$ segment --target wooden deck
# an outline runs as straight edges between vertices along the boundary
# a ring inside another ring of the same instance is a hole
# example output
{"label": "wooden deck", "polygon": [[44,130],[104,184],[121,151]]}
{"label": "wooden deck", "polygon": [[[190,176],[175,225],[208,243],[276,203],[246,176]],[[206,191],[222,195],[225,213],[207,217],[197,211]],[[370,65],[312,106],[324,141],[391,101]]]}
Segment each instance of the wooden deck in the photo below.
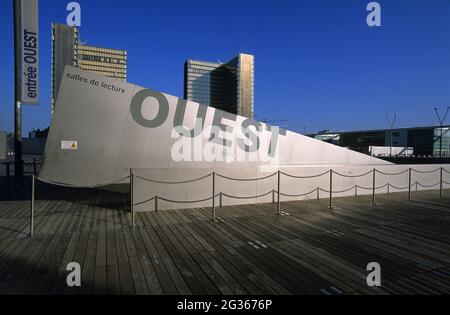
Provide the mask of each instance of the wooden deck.
{"label": "wooden deck", "polygon": [[[273,204],[224,207],[216,210],[221,222],[213,223],[210,218],[211,209],[174,210],[137,214],[138,228],[132,229],[128,196],[95,190],[72,190],[39,186],[34,239],[27,237],[29,202],[26,197],[0,201],[0,294],[193,294],[197,295],[212,294],[228,295],[241,294],[259,295],[272,294],[435,294],[450,293],[450,191],[444,191],[445,198],[439,200],[437,191],[413,193],[414,201],[408,202],[404,193],[377,196],[378,206],[370,206],[370,197],[340,198],[333,202],[339,208],[329,211],[326,200],[283,203],[281,208],[290,215],[277,216]],[[382,288],[369,288],[366,284],[366,265],[370,262],[379,262],[382,268]],[[70,288],[66,286],[66,267],[69,262],[78,262],[82,267],[82,288]]]}

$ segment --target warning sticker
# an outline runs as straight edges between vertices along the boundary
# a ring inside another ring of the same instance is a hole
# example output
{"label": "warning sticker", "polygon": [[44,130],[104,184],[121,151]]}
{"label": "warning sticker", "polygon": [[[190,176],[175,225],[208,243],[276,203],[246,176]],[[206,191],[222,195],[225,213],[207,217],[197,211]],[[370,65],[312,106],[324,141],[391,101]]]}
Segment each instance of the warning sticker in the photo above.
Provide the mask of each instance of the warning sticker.
{"label": "warning sticker", "polygon": [[78,142],[76,141],[62,141],[61,144],[61,149],[64,150],[78,150]]}

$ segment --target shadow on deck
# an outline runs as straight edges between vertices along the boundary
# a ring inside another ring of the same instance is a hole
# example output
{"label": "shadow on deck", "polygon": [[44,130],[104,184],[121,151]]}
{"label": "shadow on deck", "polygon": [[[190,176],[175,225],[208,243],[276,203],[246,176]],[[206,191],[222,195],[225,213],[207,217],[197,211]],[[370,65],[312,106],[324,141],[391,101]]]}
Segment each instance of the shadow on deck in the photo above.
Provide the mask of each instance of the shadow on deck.
{"label": "shadow on deck", "polygon": [[[262,294],[450,294],[450,191],[444,191],[444,198],[440,199],[438,191],[417,192],[410,203],[405,193],[377,195],[377,206],[371,206],[371,196],[337,198],[334,202],[336,208],[329,211],[327,199],[282,203],[282,209],[287,215],[277,217],[275,204],[231,206],[216,209],[219,222],[211,222],[211,208],[173,210],[137,214],[137,227],[132,229],[128,196],[99,190],[55,188],[39,184],[39,197],[36,204],[35,237],[31,240],[27,235],[29,222],[29,185],[0,201],[0,294]],[[66,287],[66,265],[71,262],[78,262],[82,267],[82,288]],[[382,287],[372,289],[366,285],[366,265],[371,262],[378,262],[382,269]]]}

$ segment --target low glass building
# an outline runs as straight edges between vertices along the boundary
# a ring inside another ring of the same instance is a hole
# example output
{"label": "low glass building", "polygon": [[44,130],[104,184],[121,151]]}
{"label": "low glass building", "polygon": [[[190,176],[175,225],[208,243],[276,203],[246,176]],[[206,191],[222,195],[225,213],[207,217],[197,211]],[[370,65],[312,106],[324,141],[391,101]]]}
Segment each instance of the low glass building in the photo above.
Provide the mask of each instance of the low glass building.
{"label": "low glass building", "polygon": [[394,147],[413,148],[413,156],[433,156],[435,157],[440,156],[442,148],[442,157],[450,157],[450,126],[444,126],[441,130],[440,126],[429,126],[427,127],[403,128],[389,130],[391,129],[358,131],[338,132],[328,130],[309,135],[311,137],[360,152],[365,153],[369,153],[369,147]]}

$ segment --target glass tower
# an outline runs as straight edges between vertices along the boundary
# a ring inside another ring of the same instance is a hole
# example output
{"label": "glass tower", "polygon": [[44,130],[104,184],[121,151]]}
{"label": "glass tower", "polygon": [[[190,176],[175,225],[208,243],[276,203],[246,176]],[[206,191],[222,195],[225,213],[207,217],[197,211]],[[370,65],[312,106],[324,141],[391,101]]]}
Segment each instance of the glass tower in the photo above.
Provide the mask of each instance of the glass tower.
{"label": "glass tower", "polygon": [[238,115],[253,119],[254,105],[254,56],[246,54],[240,54],[225,64],[207,62],[192,60],[188,60],[185,64],[184,95],[185,99],[205,105],[213,107]]}
{"label": "glass tower", "polygon": [[79,34],[77,28],[61,24],[52,24],[52,114],[55,108],[56,100],[65,66],[70,65],[105,76],[115,78],[123,81],[127,81],[127,52],[123,50],[110,49],[84,45],[79,43]]}

